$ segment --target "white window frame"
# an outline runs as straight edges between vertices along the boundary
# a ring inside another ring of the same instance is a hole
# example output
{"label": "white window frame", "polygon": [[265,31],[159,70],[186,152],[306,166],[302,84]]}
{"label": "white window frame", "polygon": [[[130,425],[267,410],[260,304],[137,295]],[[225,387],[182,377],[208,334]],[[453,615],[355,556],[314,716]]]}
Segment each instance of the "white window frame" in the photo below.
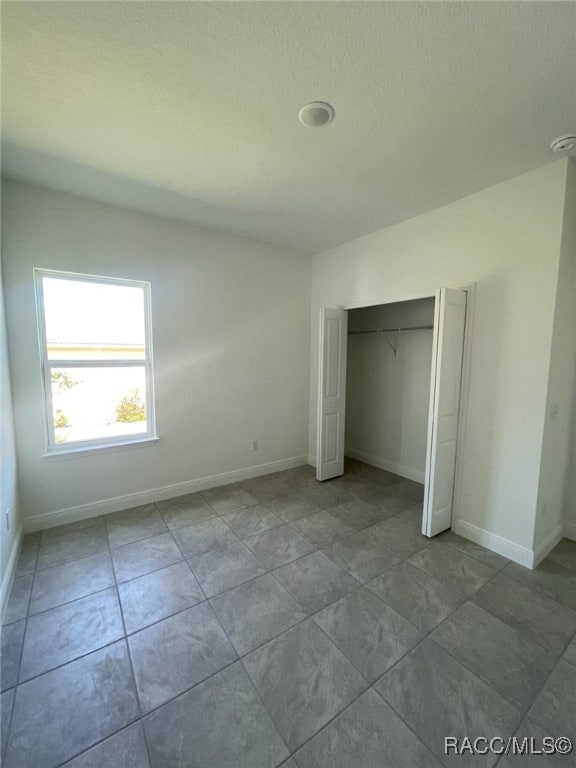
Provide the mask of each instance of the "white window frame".
{"label": "white window frame", "polygon": [[[150,282],[91,275],[39,268],[33,268],[36,298],[40,354],[43,386],[47,456],[95,451],[149,443],[157,441],[155,413],[152,341],[151,288]],[[48,359],[43,289],[43,278],[50,278],[119,286],[136,287],[143,290],[144,303],[145,355],[144,359],[121,359],[117,360],[87,359],[76,360],[60,359]],[[69,443],[57,443],[55,437],[52,395],[51,373],[53,368],[114,368],[117,367],[135,367],[144,368],[146,387],[146,406],[147,432],[134,435],[127,434],[110,437],[76,440]]]}

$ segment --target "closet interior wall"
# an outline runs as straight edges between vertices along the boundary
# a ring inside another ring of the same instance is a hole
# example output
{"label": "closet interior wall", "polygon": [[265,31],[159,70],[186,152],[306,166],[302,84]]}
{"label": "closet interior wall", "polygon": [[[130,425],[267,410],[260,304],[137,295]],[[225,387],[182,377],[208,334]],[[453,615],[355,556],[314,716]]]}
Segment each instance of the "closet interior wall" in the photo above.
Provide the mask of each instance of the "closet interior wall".
{"label": "closet interior wall", "polygon": [[[348,333],[346,420],[346,455],[423,483],[425,474],[426,453],[433,333],[431,329],[434,321],[434,298],[415,300],[349,310]],[[377,329],[412,328],[426,325],[429,329],[384,333],[358,333]]]}

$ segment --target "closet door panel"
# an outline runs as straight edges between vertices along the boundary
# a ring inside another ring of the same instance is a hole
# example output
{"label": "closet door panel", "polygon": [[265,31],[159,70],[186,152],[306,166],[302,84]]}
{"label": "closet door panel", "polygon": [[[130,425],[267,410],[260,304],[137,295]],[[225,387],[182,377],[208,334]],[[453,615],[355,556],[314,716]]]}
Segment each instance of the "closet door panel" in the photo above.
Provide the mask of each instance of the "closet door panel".
{"label": "closet door panel", "polygon": [[450,527],[451,523],[456,456],[466,305],[466,292],[450,289],[439,289],[436,302],[431,387],[423,524],[422,532],[428,536],[433,536]]}
{"label": "closet door panel", "polygon": [[320,310],[320,341],[318,419],[317,442],[317,480],[325,480],[344,474],[344,442],[346,386],[347,323],[348,319],[347,312],[343,310],[325,308]]}

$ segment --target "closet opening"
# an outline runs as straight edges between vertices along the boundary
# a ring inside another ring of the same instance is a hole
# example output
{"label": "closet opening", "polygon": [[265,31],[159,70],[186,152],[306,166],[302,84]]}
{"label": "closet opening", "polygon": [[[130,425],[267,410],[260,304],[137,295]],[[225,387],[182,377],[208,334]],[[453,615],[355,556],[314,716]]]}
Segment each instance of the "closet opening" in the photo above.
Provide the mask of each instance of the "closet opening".
{"label": "closet opening", "polygon": [[422,534],[433,536],[451,527],[466,311],[466,291],[443,288],[429,294],[407,299],[395,299],[375,305],[320,310],[320,362],[318,416],[317,480],[326,480],[343,474],[345,456],[393,474],[408,481],[411,496],[423,501]]}

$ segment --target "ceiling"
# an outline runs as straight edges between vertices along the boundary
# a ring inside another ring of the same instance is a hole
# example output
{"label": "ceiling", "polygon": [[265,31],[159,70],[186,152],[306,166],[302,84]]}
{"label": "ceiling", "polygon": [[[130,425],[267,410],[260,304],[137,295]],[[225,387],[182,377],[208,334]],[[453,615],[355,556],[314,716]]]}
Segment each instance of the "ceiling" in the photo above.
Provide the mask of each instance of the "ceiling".
{"label": "ceiling", "polygon": [[[576,2],[2,2],[2,86],[3,170],[6,175],[166,215],[307,252],[315,252],[438,207],[550,161],[549,142],[558,135],[576,130]],[[302,127],[297,118],[301,105],[316,99],[330,102],[336,109],[336,121],[321,130]]]}

